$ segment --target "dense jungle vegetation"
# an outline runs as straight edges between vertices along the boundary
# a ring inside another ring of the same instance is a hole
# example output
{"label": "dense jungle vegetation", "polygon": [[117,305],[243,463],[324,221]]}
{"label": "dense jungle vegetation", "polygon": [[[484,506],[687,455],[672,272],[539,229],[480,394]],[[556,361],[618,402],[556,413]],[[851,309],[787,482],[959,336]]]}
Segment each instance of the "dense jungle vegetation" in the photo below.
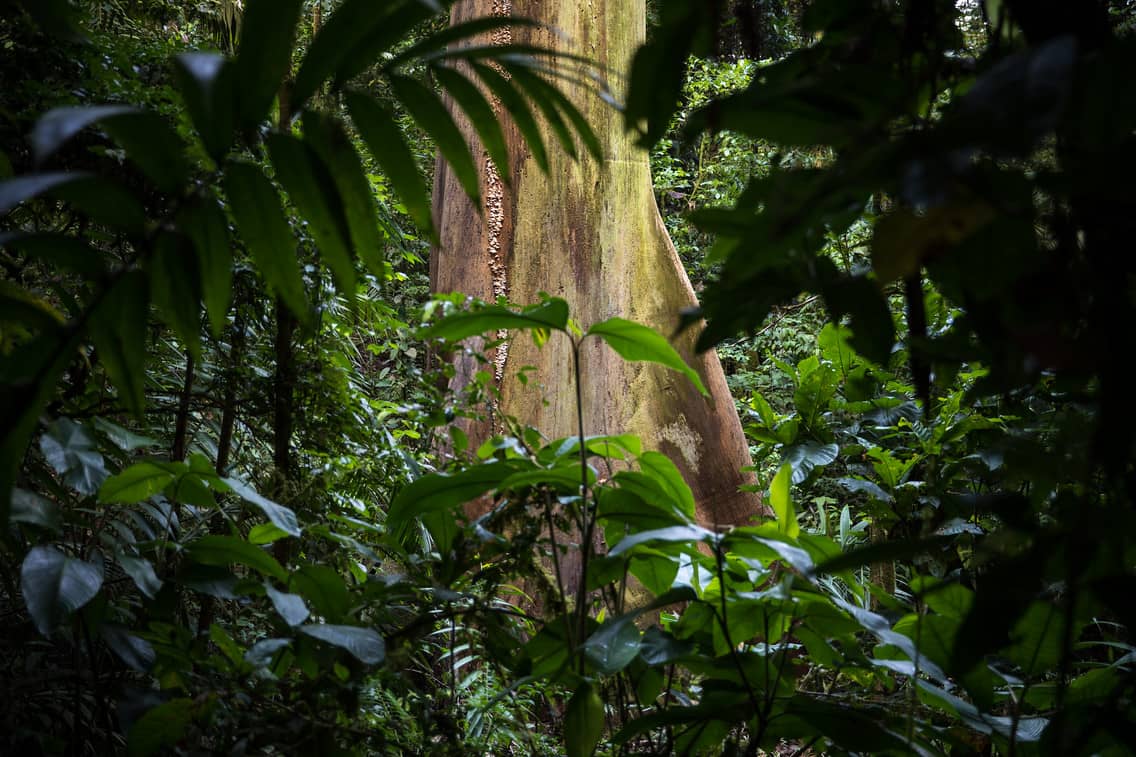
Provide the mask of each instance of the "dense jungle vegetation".
{"label": "dense jungle vegetation", "polygon": [[[473,162],[441,95],[458,102],[490,149],[497,142],[487,86],[537,151],[568,150],[588,161],[589,128],[556,86],[590,71],[587,62],[522,45],[471,45],[469,39],[522,21],[497,18],[448,27],[445,0],[3,0],[0,21],[0,665],[0,751],[13,754],[1041,754],[1129,754],[1136,725],[1136,456],[1136,393],[1132,389],[1136,312],[1136,4],[1131,0],[652,0],[649,33],[613,103],[651,154],[658,203],[703,305],[687,319],[724,361],[771,517],[727,530],[696,523],[691,493],[669,459],[625,434],[547,439],[520,420],[475,450],[451,422],[482,411],[484,385],[449,393],[444,353],[472,335],[603,341],[625,359],[662,363],[681,381],[698,379],[658,332],[620,319],[576,325],[564,301],[479,303],[428,293],[427,265],[433,232],[428,191],[436,150],[476,190]],[[567,552],[581,553],[586,579],[574,597],[560,590],[550,571]],[[461,505],[481,497],[493,506],[467,523]],[[556,143],[541,144],[535,121],[555,123]],[[602,535],[565,544],[565,532]]]}

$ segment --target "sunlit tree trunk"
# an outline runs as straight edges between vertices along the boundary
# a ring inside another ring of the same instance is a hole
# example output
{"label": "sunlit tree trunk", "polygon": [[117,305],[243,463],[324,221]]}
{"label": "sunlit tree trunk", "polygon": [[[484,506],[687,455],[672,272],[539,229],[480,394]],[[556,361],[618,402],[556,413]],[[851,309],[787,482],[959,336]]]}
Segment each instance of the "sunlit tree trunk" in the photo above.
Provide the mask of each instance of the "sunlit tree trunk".
{"label": "sunlit tree trunk", "polygon": [[[458,291],[489,301],[503,295],[518,305],[537,302],[541,291],[568,300],[574,320],[583,327],[615,315],[648,324],[668,336],[675,331],[680,310],[695,304],[695,295],[656,208],[647,155],[624,130],[620,114],[596,96],[593,88],[558,81],[595,130],[606,153],[602,165],[585,156],[575,163],[557,146],[553,131],[543,128],[552,170],[543,174],[507,117],[511,173],[508,184],[500,180],[466,122],[461,121],[482,167],[482,213],[470,203],[451,171],[439,160],[433,205],[441,242],[431,258],[431,285],[438,292]],[[700,373],[712,396],[708,401],[680,374],[655,366],[624,362],[598,340],[588,340],[582,359],[585,434],[634,433],[642,438],[645,449],[658,449],[673,459],[694,492],[702,524],[744,524],[761,511],[758,497],[737,490],[751,478],[739,470],[752,462],[718,358],[713,352],[694,354],[692,328],[674,344]],[[493,14],[511,14],[536,19],[551,28],[498,32],[494,42],[531,42],[588,56],[612,71],[609,82],[617,98],[623,94],[620,78],[645,34],[645,0],[460,0],[452,11],[452,23]],[[501,397],[499,410],[541,430],[549,439],[575,434],[577,422],[571,351],[567,340],[554,337],[540,350],[528,337],[517,337],[490,357]],[[495,431],[492,419],[467,429],[475,443]],[[459,358],[456,382],[468,381],[479,365]],[[536,366],[524,386],[514,378],[523,366]]]}

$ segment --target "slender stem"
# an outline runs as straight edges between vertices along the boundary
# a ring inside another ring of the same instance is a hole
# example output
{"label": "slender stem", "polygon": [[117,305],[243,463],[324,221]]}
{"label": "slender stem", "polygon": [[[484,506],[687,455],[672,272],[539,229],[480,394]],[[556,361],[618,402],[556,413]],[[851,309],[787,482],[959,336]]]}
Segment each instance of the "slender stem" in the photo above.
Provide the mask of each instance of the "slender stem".
{"label": "slender stem", "polygon": [[[576,602],[577,624],[577,640],[582,644],[585,636],[587,612],[586,602],[587,592],[587,573],[592,545],[592,532],[594,519],[590,515],[587,473],[587,452],[585,446],[580,360],[580,342],[572,338],[573,365],[575,377],[577,424],[581,479],[580,504],[582,540],[581,547],[581,570],[578,579]],[[579,673],[584,674],[584,659],[582,654],[579,659]]]}

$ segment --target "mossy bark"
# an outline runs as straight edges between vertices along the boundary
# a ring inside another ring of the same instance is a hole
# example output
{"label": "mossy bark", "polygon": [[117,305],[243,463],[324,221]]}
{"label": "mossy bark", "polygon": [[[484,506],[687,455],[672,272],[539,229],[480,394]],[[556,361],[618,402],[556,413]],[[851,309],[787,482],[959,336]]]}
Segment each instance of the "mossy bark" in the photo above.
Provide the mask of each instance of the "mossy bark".
{"label": "mossy bark", "polygon": [[[438,292],[458,291],[490,301],[501,295],[518,304],[537,302],[541,291],[568,300],[573,318],[583,327],[615,315],[651,325],[667,336],[675,331],[680,310],[696,304],[694,292],[662,222],[654,197],[647,154],[623,128],[621,115],[587,88],[558,82],[592,126],[605,150],[602,164],[584,155],[575,162],[558,147],[552,129],[544,130],[552,170],[544,175],[506,116],[511,163],[508,183],[500,180],[468,124],[458,117],[482,166],[483,209],[474,208],[445,164],[439,160],[433,204],[441,242],[431,257],[431,285]],[[657,366],[624,362],[599,340],[587,340],[581,356],[585,434],[634,433],[641,437],[645,449],[659,449],[674,461],[695,494],[700,522],[709,525],[745,524],[762,511],[758,496],[737,490],[753,478],[739,471],[752,462],[719,361],[713,352],[695,354],[693,328],[678,338],[674,345],[700,373],[712,397],[706,399],[680,374]],[[617,96],[633,52],[645,37],[645,0],[462,0],[452,9],[452,23],[502,12],[537,19],[549,28],[512,30],[512,41],[535,43],[587,56],[616,73],[609,78]],[[567,339],[554,337],[539,350],[528,337],[517,337],[493,356],[501,395],[501,411],[539,429],[548,439],[576,434],[577,420],[571,349]],[[476,442],[494,431],[488,422],[466,429]],[[457,382],[468,380],[476,366],[470,361],[458,365]],[[524,387],[514,376],[524,366],[536,366]]]}

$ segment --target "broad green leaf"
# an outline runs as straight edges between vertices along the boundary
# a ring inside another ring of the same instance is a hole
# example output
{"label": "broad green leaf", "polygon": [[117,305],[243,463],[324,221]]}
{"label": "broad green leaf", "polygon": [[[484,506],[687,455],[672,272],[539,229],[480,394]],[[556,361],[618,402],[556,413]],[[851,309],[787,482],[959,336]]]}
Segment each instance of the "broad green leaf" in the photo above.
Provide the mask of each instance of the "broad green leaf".
{"label": "broad green leaf", "polygon": [[[572,465],[563,465],[550,468],[540,468],[518,472],[511,475],[498,484],[497,488],[501,490],[518,490],[525,487],[536,486],[543,484],[574,492],[579,491],[582,480],[579,463]],[[587,483],[590,487],[596,480],[595,471],[589,466],[585,474]]]}
{"label": "broad green leaf", "polygon": [[40,448],[46,460],[68,486],[85,496],[94,494],[108,475],[102,454],[98,452],[94,440],[84,427],[68,418],[59,418],[51,424],[40,440]]}
{"label": "broad green leaf", "polygon": [[472,82],[456,70],[440,66],[433,69],[434,76],[450,94],[475,127],[482,145],[492,160],[498,175],[507,186],[510,182],[508,151],[503,132],[497,116],[489,102]]}
{"label": "broad green leaf", "polygon": [[568,757],[590,757],[602,736],[604,725],[604,704],[593,685],[585,681],[579,685],[572,697],[565,712],[564,725],[565,752]]}
{"label": "broad green leaf", "polygon": [[303,116],[304,139],[315,151],[328,170],[338,190],[338,196],[354,250],[368,270],[381,279],[385,276],[383,253],[384,240],[379,228],[373,193],[357,154],[340,121],[313,111],[306,111]]}
{"label": "broad green leaf", "polygon": [[698,373],[686,363],[674,348],[659,334],[651,328],[620,318],[616,317],[592,325],[585,334],[600,337],[625,360],[651,362],[671,368],[686,375],[704,396],[710,396]]}
{"label": "broad green leaf", "polygon": [[253,544],[260,545],[270,544],[280,539],[288,536],[289,534],[271,523],[262,523],[256,525],[251,528],[247,537],[249,542]]}
{"label": "broad green leaf", "polygon": [[158,237],[149,265],[149,276],[152,299],[163,320],[179,338],[196,361],[201,358],[200,341],[201,324],[200,313],[201,285],[199,278],[199,269],[194,247],[186,237],[165,232]]}
{"label": "broad green leaf", "polygon": [[630,563],[629,572],[643,583],[644,587],[653,594],[657,596],[662,594],[672,587],[679,567],[677,558],[659,552],[655,552],[645,549],[639,549],[635,554]]}
{"label": "broad green leaf", "polygon": [[308,229],[316,243],[323,259],[332,272],[338,289],[343,296],[350,297],[355,293],[355,273],[350,244],[350,236],[337,190],[328,169],[308,145],[289,134],[274,133],[268,136],[267,143],[277,178],[284,187],[293,203],[308,223]]}
{"label": "broad green leaf", "polygon": [[232,289],[232,255],[228,231],[228,224],[223,211],[212,198],[207,198],[186,208],[179,216],[179,227],[192,241],[195,251],[202,294],[212,333],[216,338],[220,336],[226,324]]}
{"label": "broad green leaf", "polygon": [[425,340],[440,338],[456,341],[469,337],[503,329],[547,329],[564,331],[567,323],[569,310],[566,302],[558,298],[549,298],[538,304],[515,311],[500,305],[476,305],[467,310],[451,313],[418,332],[418,338]]}
{"label": "broad green leaf", "polygon": [[430,203],[423,179],[419,172],[413,156],[406,144],[400,129],[389,112],[374,99],[358,93],[347,93],[346,100],[352,119],[372,155],[390,179],[393,188],[405,205],[409,214],[419,229],[431,236],[435,236]]}
{"label": "broad green leaf", "polygon": [[104,624],[99,627],[99,634],[115,654],[131,668],[141,673],[148,673],[156,660],[156,653],[151,644],[147,641],[135,635],[124,627],[112,624]]}
{"label": "broad green leaf", "polygon": [[353,626],[322,624],[308,624],[299,626],[297,630],[311,637],[344,649],[365,664],[372,665],[382,662],[385,658],[385,644],[382,636],[373,629]]}
{"label": "broad green leaf", "polygon": [[297,626],[309,617],[310,613],[302,597],[294,594],[279,591],[270,584],[266,582],[265,589],[271,602],[278,613],[289,626]]}
{"label": "broad green leaf", "polygon": [[689,542],[692,548],[696,544],[703,541],[712,542],[717,537],[714,533],[699,526],[691,525],[673,526],[637,533],[625,538],[609,551],[609,556],[617,556],[626,552],[641,544],[646,544],[655,542],[672,543],[682,543]]}
{"label": "broad green leaf", "polygon": [[239,228],[265,281],[284,301],[290,310],[302,320],[308,318],[308,307],[305,295],[304,283],[296,253],[296,243],[283,211],[276,189],[256,166],[241,162],[231,162],[225,168],[225,189]]}
{"label": "broad green leaf", "polygon": [[131,757],[147,757],[158,752],[164,747],[171,747],[181,741],[193,719],[196,707],[193,700],[188,698],[176,698],[150,709],[133,724],[127,738],[127,754]]}
{"label": "broad green leaf", "polygon": [[782,462],[791,466],[792,470],[792,484],[796,485],[805,481],[814,468],[825,466],[835,461],[839,452],[839,446],[835,444],[823,444],[812,441],[803,441],[788,447],[783,452]]}
{"label": "broad green leaf", "polygon": [[144,272],[136,270],[123,275],[104,296],[92,314],[90,325],[91,336],[105,370],[118,390],[120,402],[137,417],[142,418],[145,403],[144,386],[145,382],[144,365],[146,354],[148,287]]}
{"label": "broad green leaf", "polygon": [[258,641],[247,650],[243,658],[245,662],[255,668],[263,668],[270,665],[278,652],[291,644],[293,639],[285,638],[270,638]]}
{"label": "broad green leaf", "polygon": [[587,638],[583,645],[584,652],[590,662],[600,673],[611,674],[624,669],[638,655],[640,646],[640,633],[631,617],[623,617],[604,624]]}
{"label": "broad green leaf", "polygon": [[26,175],[0,181],[0,216],[4,216],[21,203],[69,183],[85,180],[93,178],[92,174],[77,172],[54,172]]}
{"label": "broad green leaf", "polygon": [[416,80],[401,76],[391,76],[390,83],[393,93],[419,126],[433,139],[439,151],[457,177],[464,190],[476,207],[480,208],[479,173],[464,137],[447,110],[444,104],[432,90]]}
{"label": "broad green leaf", "polygon": [[37,494],[19,488],[12,490],[11,509],[8,520],[13,523],[23,523],[38,526],[57,533],[62,528],[62,515],[57,504]]}
{"label": "broad green leaf", "polygon": [[235,91],[236,63],[215,53],[189,52],[176,56],[174,74],[191,119],[209,154],[218,163],[230,149],[236,124],[236,96]]}
{"label": "broad green leaf", "polygon": [[677,640],[674,636],[654,625],[644,633],[640,643],[640,653],[647,664],[653,666],[659,666],[672,663],[694,652],[694,647],[691,643]]}
{"label": "broad green leaf", "polygon": [[162,585],[162,581],[158,578],[152,563],[145,558],[132,556],[120,552],[115,555],[118,562],[143,594],[152,599],[156,596]]}
{"label": "broad green leaf", "polygon": [[72,106],[55,108],[42,115],[36,122],[29,136],[34,162],[41,164],[50,157],[65,143],[85,128],[101,120],[116,116],[134,114],[140,112],[135,107],[124,105],[105,105],[103,106]]}
{"label": "broad green leaf", "polygon": [[107,437],[116,447],[125,452],[132,452],[137,450],[156,447],[159,443],[152,438],[133,432],[102,417],[95,417],[93,421],[95,428]]}
{"label": "broad green leaf", "polygon": [[265,120],[269,108],[291,66],[294,32],[304,0],[246,0],[241,27],[242,31],[236,63],[236,78],[239,103],[240,124],[244,127],[251,127]]}
{"label": "broad green leaf", "polygon": [[306,599],[318,614],[332,622],[337,622],[346,616],[350,607],[350,596],[344,579],[337,571],[322,565],[307,564],[291,575],[289,588]]}
{"label": "broad green leaf", "polygon": [[510,115],[524,139],[534,161],[541,171],[547,174],[549,167],[547,154],[539,127],[525,99],[510,81],[495,69],[485,64],[474,63],[474,70]]}
{"label": "broad green leaf", "polygon": [[201,538],[188,545],[188,553],[191,559],[203,565],[226,566],[233,564],[241,564],[284,582],[287,581],[288,575],[284,569],[268,552],[238,537],[209,535]]}
{"label": "broad green leaf", "polygon": [[106,480],[99,489],[98,496],[100,502],[130,504],[142,501],[162,491],[180,475],[184,466],[178,463],[161,463],[145,461],[134,464]]}
{"label": "broad green leaf", "polygon": [[800,532],[800,528],[792,502],[790,490],[793,470],[789,463],[783,463],[773,480],[770,487],[770,502],[778,522],[778,531],[791,538],[796,538]]}
{"label": "broad green leaf", "polygon": [[695,518],[695,503],[693,495],[678,469],[668,457],[658,452],[648,451],[639,456],[638,461],[640,471],[657,481],[673,502],[679,505],[681,512],[691,519]]}
{"label": "broad green leaf", "polygon": [[38,120],[30,137],[36,162],[42,163],[71,138],[88,126],[97,123],[118,143],[145,174],[163,191],[174,192],[183,186],[188,176],[188,166],[184,156],[184,146],[170,125],[156,113],[127,106],[111,105],[107,106],[71,106],[53,109]]}
{"label": "broad green leaf", "polygon": [[512,463],[498,461],[472,467],[455,474],[429,474],[412,482],[401,490],[391,503],[387,513],[387,523],[389,531],[403,538],[413,519],[432,512],[453,509],[493,489],[517,469]]}
{"label": "broad green leaf", "polygon": [[272,524],[292,536],[299,537],[302,531],[299,525],[295,513],[289,508],[272,501],[260,494],[253,488],[246,483],[236,478],[224,478],[224,483],[230,487],[232,491],[246,501],[256,506],[262,511]]}
{"label": "broad green leaf", "polygon": [[28,611],[40,633],[48,637],[72,613],[82,607],[95,597],[104,583],[102,566],[68,556],[51,546],[37,546],[29,551],[21,566],[20,586]]}

